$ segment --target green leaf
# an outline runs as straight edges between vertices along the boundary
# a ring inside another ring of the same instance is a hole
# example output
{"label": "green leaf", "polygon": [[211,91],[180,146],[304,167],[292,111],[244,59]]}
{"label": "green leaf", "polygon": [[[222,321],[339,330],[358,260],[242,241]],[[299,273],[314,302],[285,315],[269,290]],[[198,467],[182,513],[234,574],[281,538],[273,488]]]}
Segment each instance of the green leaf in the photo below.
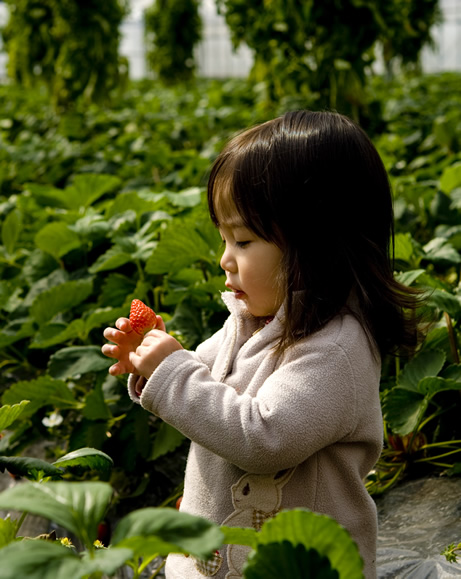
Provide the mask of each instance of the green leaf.
{"label": "green leaf", "polygon": [[461,316],[461,305],[460,298],[443,290],[435,289],[429,292],[427,301],[428,305],[442,312],[447,312],[453,319],[458,320]]}
{"label": "green leaf", "polygon": [[204,190],[198,187],[193,187],[177,192],[164,192],[165,195],[171,203],[173,205],[180,207],[193,207],[199,205],[201,202],[201,197]]}
{"label": "green leaf", "polygon": [[420,381],[427,376],[436,376],[441,370],[444,364],[446,357],[445,353],[439,350],[426,350],[419,353],[411,360],[406,364],[399,376],[398,381],[398,386],[415,392],[419,391],[418,386]]}
{"label": "green leaf", "polygon": [[461,263],[461,254],[445,239],[436,237],[423,247],[424,251],[426,252],[425,259],[431,262],[449,267],[449,266]]}
{"label": "green leaf", "polygon": [[394,246],[394,258],[397,260],[401,260],[407,263],[412,264],[414,255],[414,247],[412,241],[411,235],[409,233],[403,234],[404,233],[399,233],[395,235]]}
{"label": "green leaf", "polygon": [[57,314],[65,312],[85,301],[92,292],[93,284],[92,279],[81,279],[83,280],[71,281],[63,283],[39,294],[34,301],[31,307],[30,312],[32,316],[37,322],[42,323],[47,322]]}
{"label": "green leaf", "polygon": [[175,509],[165,508],[146,508],[132,512],[123,518],[116,527],[113,537],[113,545],[132,548],[136,556],[148,556],[154,552],[164,556],[170,552],[189,553],[199,558],[205,559],[222,545],[223,536],[217,525],[203,518],[180,512]]}
{"label": "green leaf", "polygon": [[420,393],[397,387],[385,394],[382,403],[383,415],[394,433],[405,435],[416,430],[420,420],[427,407],[428,401]]}
{"label": "green leaf", "polygon": [[[122,306],[126,301],[126,297],[134,291],[136,286],[136,281],[126,276],[116,273],[112,273],[104,276],[104,279],[101,293],[100,300],[103,305],[107,305],[111,307],[115,307]],[[127,316],[126,310],[123,316]]]}
{"label": "green leaf", "polygon": [[126,317],[130,313],[124,308],[105,307],[107,308],[100,308],[96,309],[87,316],[84,321],[86,333],[89,334],[91,330],[102,327],[108,325],[106,324],[114,325],[115,321],[120,317]]}
{"label": "green leaf", "polygon": [[70,208],[69,204],[68,204],[65,192],[63,189],[56,188],[49,184],[30,183],[26,183],[25,187],[32,195],[36,199],[38,204],[43,207],[47,207]]}
{"label": "green leaf", "polygon": [[96,214],[88,213],[69,227],[78,234],[82,238],[88,240],[101,239],[105,237],[110,229],[109,225],[102,215]]}
{"label": "green leaf", "polygon": [[49,323],[40,327],[39,331],[35,335],[33,340],[29,346],[32,349],[46,349],[58,344],[68,343],[77,338],[83,339],[86,335],[86,330],[84,321],[81,319],[75,319],[70,324],[60,323]]}
{"label": "green leaf", "polygon": [[[243,578],[248,579],[279,579],[283,577],[294,579],[304,579],[308,577],[312,579],[339,579],[340,577],[337,570],[333,569],[328,558],[319,554],[315,549],[307,549],[303,544],[294,545],[288,541],[260,545],[255,552],[251,553],[243,571]],[[362,577],[359,569],[355,577]]]}
{"label": "green leaf", "polygon": [[67,187],[65,191],[68,205],[72,208],[77,210],[81,207],[88,207],[105,194],[121,186],[121,180],[113,175],[95,174],[87,174],[76,175],[71,186]]}
{"label": "green leaf", "polygon": [[221,526],[220,529],[224,535],[223,544],[231,544],[247,546],[253,548],[255,548],[258,542],[257,530],[253,528],[231,527],[225,526]]}
{"label": "green leaf", "polygon": [[150,459],[154,460],[176,449],[186,439],[180,432],[170,425],[164,422],[162,422],[156,434],[153,445],[152,453]]}
{"label": "green leaf", "polygon": [[[461,210],[461,187],[454,188],[450,195],[451,200],[450,209],[455,210]],[[456,240],[455,238],[456,244],[456,248],[460,250],[459,236],[457,236]]]}
{"label": "green leaf", "polygon": [[0,348],[4,348],[15,343],[23,339],[34,335],[36,330],[31,320],[27,318],[23,319],[17,319],[8,324],[5,325],[2,331],[0,331]]}
{"label": "green leaf", "polygon": [[127,314],[126,308],[109,308],[97,309],[84,317],[75,319],[69,324],[54,322],[42,325],[28,348],[37,349],[46,349],[58,344],[68,343],[75,339],[85,341],[92,330],[109,324],[113,325],[116,319]]}
{"label": "green leaf", "polygon": [[148,212],[153,211],[158,207],[158,202],[154,201],[149,201],[142,197],[136,192],[125,192],[127,193],[122,193],[116,196],[114,200],[108,208],[106,212],[106,218],[109,219],[117,215],[122,214],[128,211],[134,211],[138,216]]}
{"label": "green leaf", "polygon": [[442,373],[442,377],[446,379],[455,380],[453,381],[461,382],[461,364],[451,364],[451,365],[444,369]]}
{"label": "green leaf", "polygon": [[0,408],[0,432],[8,427],[15,422],[15,421],[24,411],[26,406],[30,403],[29,400],[22,400],[20,403],[12,405],[5,405]]}
{"label": "green leaf", "polygon": [[75,378],[90,372],[98,372],[106,370],[112,365],[113,361],[102,354],[100,348],[96,346],[75,346],[73,347],[63,348],[50,357],[48,368],[50,375],[58,379]]}
{"label": "green leaf", "polygon": [[113,576],[117,570],[127,562],[133,559],[133,553],[131,549],[110,547],[110,549],[98,549],[93,553],[85,552],[81,560],[81,568],[78,577],[86,577],[94,573],[102,573],[106,576]]}
{"label": "green leaf", "polygon": [[79,404],[75,399],[65,382],[58,380],[54,380],[52,377],[44,375],[35,380],[18,382],[5,391],[2,397],[3,404],[17,404],[24,400],[29,400],[30,404],[24,407],[23,414],[26,417],[33,415],[38,409],[44,406],[51,405],[59,409],[77,407]]}
{"label": "green leaf", "polygon": [[3,348],[25,338],[27,338],[35,334],[36,330],[36,327],[30,318],[17,318],[5,324],[0,332],[0,348]]}
{"label": "green leaf", "polygon": [[440,187],[442,191],[448,194],[457,187],[461,186],[461,163],[457,163],[444,169],[440,179]]}
{"label": "green leaf", "polygon": [[0,550],[0,558],[2,562],[0,573],[0,579],[16,579],[20,578],[35,579],[65,579],[83,577],[79,574],[80,560],[73,550],[59,544],[38,540],[27,540],[11,543]]}
{"label": "green leaf", "polygon": [[448,476],[460,475],[461,473],[461,462],[458,462],[453,464],[452,468],[450,468],[447,472]]}
{"label": "green leaf", "polygon": [[17,525],[16,521],[12,520],[9,517],[5,519],[0,518],[0,549],[1,549],[8,544],[14,541],[16,535],[17,529]]}
{"label": "green leaf", "polygon": [[99,383],[93,390],[88,393],[85,399],[85,405],[82,411],[84,417],[91,420],[108,420],[113,417],[105,401],[101,385]]}
{"label": "green leaf", "polygon": [[99,482],[61,482],[25,483],[8,489],[0,493],[0,509],[26,511],[50,520],[62,526],[68,531],[75,534],[83,543],[87,547],[91,547],[97,536],[97,526],[103,518],[112,495],[112,488],[107,483]]}
{"label": "green leaf", "polygon": [[98,471],[104,476],[109,474],[113,466],[113,461],[111,457],[102,451],[92,448],[81,448],[81,449],[74,451],[63,456],[54,462],[53,464],[63,468],[67,471],[82,473],[86,471]]}
{"label": "green leaf", "polygon": [[[327,557],[332,567],[338,571],[340,577],[346,577],[350,579],[363,579],[363,563],[357,546],[348,532],[332,518],[303,509],[296,509],[288,511],[283,511],[264,523],[258,536],[258,546],[279,543],[287,541],[294,545],[302,544],[306,549],[314,549],[321,557]],[[284,577],[281,573],[278,577]]]}
{"label": "green leaf", "polygon": [[45,256],[44,261],[48,266],[44,271],[40,266],[36,268],[33,267],[32,277],[29,282],[31,287],[24,300],[24,304],[26,307],[30,307],[39,294],[52,288],[69,281],[69,276],[67,272],[61,268],[56,268],[57,264],[55,259],[38,249],[39,256]]}
{"label": "green leaf", "polygon": [[35,235],[35,243],[38,248],[51,255],[57,260],[72,250],[80,247],[81,241],[79,237],[75,232],[71,230],[67,224],[61,221],[56,221],[46,225]]}
{"label": "green leaf", "polygon": [[438,392],[454,390],[461,390],[461,382],[452,379],[448,379],[440,377],[426,377],[421,380],[418,386],[418,390],[424,395],[431,398]]}
{"label": "green leaf", "polygon": [[402,284],[407,286],[411,286],[425,271],[424,269],[419,269],[415,270],[412,270],[400,273],[395,276],[397,280]]}
{"label": "green leaf", "polygon": [[62,478],[63,470],[47,462],[37,458],[23,457],[16,457],[0,456],[0,471],[3,472],[7,470],[12,474],[28,478],[29,479],[38,481],[46,477],[57,477]]}
{"label": "green leaf", "polygon": [[9,213],[3,223],[2,228],[1,234],[2,242],[8,255],[13,255],[19,235],[21,231],[22,225],[22,219],[21,214],[18,210],[14,210]]}
{"label": "green leaf", "polygon": [[184,337],[183,342],[185,347],[190,348],[204,340],[203,339],[204,330],[203,323],[203,317],[200,309],[196,307],[192,299],[186,297],[176,308],[172,320],[168,325],[168,329],[173,329]]}
{"label": "green leaf", "polygon": [[89,267],[89,272],[93,274],[98,272],[116,269],[133,261],[132,255],[122,250],[118,245],[115,245],[108,249],[104,254],[100,255],[94,263]]}
{"label": "green leaf", "polygon": [[3,563],[0,572],[0,579],[16,579],[23,577],[29,579],[77,579],[87,577],[100,577],[102,572],[105,576],[111,576],[128,561],[133,558],[131,550],[115,548],[97,550],[91,553],[86,551],[80,559],[74,550],[56,543],[38,540],[27,540],[20,542],[14,543],[0,551],[0,556]]}
{"label": "green leaf", "polygon": [[145,270],[149,273],[157,274],[177,272],[185,268],[198,261],[203,261],[213,263],[216,261],[216,255],[213,249],[207,243],[198,231],[199,224],[195,225],[188,221],[179,219],[172,222],[163,235],[158,244],[147,261]]}

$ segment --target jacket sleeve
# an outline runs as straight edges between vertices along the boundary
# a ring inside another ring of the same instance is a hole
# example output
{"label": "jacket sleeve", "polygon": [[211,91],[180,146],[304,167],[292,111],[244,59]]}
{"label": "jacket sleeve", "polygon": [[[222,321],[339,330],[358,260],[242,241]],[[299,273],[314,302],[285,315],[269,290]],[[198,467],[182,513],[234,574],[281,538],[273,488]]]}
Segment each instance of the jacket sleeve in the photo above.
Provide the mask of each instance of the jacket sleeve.
{"label": "jacket sleeve", "polygon": [[[190,355],[199,361],[204,363],[211,370],[216,357],[216,354],[226,337],[226,333],[228,329],[229,322],[226,321],[225,325],[218,331],[198,346],[195,352],[189,351]],[[132,401],[139,404],[140,403],[140,399],[135,391],[136,381],[147,382],[145,378],[132,374],[130,374],[128,378],[128,394]]]}
{"label": "jacket sleeve", "polygon": [[321,348],[304,348],[302,353],[287,359],[261,386],[255,396],[239,395],[232,387],[214,380],[207,366],[188,351],[177,351],[166,358],[149,379],[140,399],[142,406],[179,430],[187,437],[244,470],[263,474],[297,465],[322,448],[342,439],[352,431],[356,423],[357,401],[355,380],[349,359],[341,347],[334,343],[323,344]]}

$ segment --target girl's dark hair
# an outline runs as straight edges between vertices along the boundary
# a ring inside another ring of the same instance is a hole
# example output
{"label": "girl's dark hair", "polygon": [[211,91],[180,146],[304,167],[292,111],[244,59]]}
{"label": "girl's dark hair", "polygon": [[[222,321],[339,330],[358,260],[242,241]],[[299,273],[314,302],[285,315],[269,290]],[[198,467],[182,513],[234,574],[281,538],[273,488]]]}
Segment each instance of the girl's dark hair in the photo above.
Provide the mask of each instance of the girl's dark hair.
{"label": "girl's dark hair", "polygon": [[330,112],[295,111],[250,129],[233,138],[218,157],[211,170],[208,187],[208,203],[212,219],[218,226],[220,218],[237,210],[246,227],[265,240],[277,244],[283,251],[283,284],[285,292],[286,328],[279,345],[282,350],[299,339],[320,329],[355,300],[358,307],[352,308],[365,329],[373,338],[382,354],[415,347],[417,343],[417,323],[415,312],[421,294],[395,281],[393,273],[393,218],[392,195],[386,170],[372,142],[359,126],[343,115]]}

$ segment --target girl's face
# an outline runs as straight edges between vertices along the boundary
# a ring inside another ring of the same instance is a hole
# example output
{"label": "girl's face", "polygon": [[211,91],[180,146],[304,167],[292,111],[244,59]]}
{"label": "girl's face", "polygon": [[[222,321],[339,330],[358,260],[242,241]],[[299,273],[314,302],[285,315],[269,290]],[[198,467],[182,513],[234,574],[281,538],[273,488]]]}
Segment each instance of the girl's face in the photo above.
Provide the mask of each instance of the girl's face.
{"label": "girl's face", "polygon": [[280,285],[282,253],[281,249],[274,244],[266,241],[244,226],[241,221],[232,220],[232,223],[220,223],[219,230],[225,246],[225,251],[219,263],[226,273],[226,287],[233,291],[236,298],[244,301],[249,312],[256,317],[270,316],[275,315],[282,302]]}

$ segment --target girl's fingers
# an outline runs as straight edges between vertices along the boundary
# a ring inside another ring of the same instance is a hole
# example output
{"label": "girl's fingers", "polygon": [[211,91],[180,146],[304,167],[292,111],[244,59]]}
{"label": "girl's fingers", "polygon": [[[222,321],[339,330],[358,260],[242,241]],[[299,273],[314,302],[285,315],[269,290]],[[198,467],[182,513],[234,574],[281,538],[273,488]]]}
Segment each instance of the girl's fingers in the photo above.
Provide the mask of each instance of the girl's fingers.
{"label": "girl's fingers", "polygon": [[157,321],[156,329],[166,332],[166,329],[165,324],[161,316],[160,315],[156,315]]}
{"label": "girl's fingers", "polygon": [[108,369],[109,374],[113,376],[116,376],[121,374],[123,373],[125,373],[121,371],[119,363],[117,363],[113,365]]}
{"label": "girl's fingers", "polygon": [[101,349],[102,353],[106,356],[110,358],[114,358],[118,360],[120,352],[118,347],[110,344],[104,344]]}
{"label": "girl's fingers", "polygon": [[116,328],[123,332],[128,333],[132,331],[131,324],[128,318],[123,317],[116,320],[115,324]]}
{"label": "girl's fingers", "polygon": [[122,339],[123,341],[124,333],[117,330],[113,328],[109,327],[104,330],[103,335],[105,338],[115,343],[119,343]]}

